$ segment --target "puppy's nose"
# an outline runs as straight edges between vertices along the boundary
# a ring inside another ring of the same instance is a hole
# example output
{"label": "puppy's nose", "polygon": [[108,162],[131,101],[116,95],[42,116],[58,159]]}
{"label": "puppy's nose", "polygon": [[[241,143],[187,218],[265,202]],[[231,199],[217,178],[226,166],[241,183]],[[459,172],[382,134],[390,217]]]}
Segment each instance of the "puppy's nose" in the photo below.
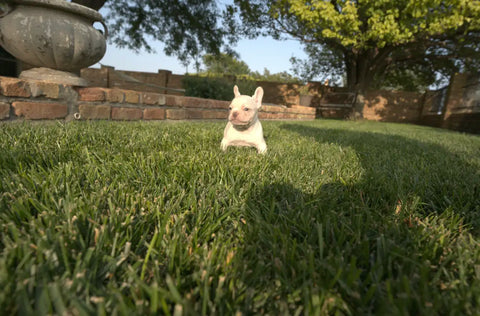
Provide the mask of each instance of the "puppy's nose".
{"label": "puppy's nose", "polygon": [[233,118],[237,118],[238,114],[237,110],[236,112],[235,110],[233,113],[232,111],[232,116]]}

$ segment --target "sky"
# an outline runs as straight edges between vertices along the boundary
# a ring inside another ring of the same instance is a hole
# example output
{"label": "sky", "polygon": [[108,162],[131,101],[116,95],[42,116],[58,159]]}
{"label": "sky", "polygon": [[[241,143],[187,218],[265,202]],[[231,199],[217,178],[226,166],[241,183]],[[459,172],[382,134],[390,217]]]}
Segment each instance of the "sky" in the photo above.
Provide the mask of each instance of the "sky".
{"label": "sky", "polygon": [[[292,65],[290,61],[290,57],[296,57],[300,59],[306,59],[307,57],[299,41],[291,39],[279,41],[269,37],[261,37],[251,40],[245,39],[238,42],[234,49],[239,55],[241,60],[245,62],[249,67],[251,71],[256,71],[263,74],[265,67],[272,73],[277,73],[286,71],[292,74]],[[149,43],[156,53],[148,53],[143,50],[138,53],[125,48],[119,48],[112,44],[107,42],[107,50],[105,55],[101,61],[91,67],[99,68],[101,64],[114,67],[118,70],[123,70],[147,72],[152,72],[156,73],[159,69],[165,70],[169,70],[176,74],[194,73],[196,71],[193,61],[187,68],[174,56],[167,56],[163,51],[164,44],[152,39]],[[222,0],[218,2],[222,6],[233,3],[233,0]],[[99,11],[103,16],[107,15],[107,8],[103,8]],[[99,29],[102,29],[101,25],[97,25]]]}
{"label": "sky", "polygon": [[[240,59],[248,65],[251,71],[257,71],[262,74],[266,67],[272,73],[276,73],[285,71],[292,73],[291,69],[292,67],[290,60],[292,56],[302,59],[307,58],[299,41],[295,40],[286,40],[282,41],[276,40],[270,37],[262,37],[252,40],[240,40],[234,48],[237,53],[239,53]],[[154,49],[156,53],[148,53],[144,51],[137,53],[131,50],[125,49],[121,49],[112,44],[107,43],[107,50],[105,55],[101,61],[91,67],[99,68],[101,64],[114,67],[118,70],[123,70],[149,72],[156,72],[160,69],[172,71],[175,74],[182,74],[196,72],[194,62],[187,68],[177,59],[173,56],[166,56],[163,51],[163,43],[153,40],[149,43]],[[219,2],[221,6],[234,3],[232,0],[223,0]],[[101,8],[100,13],[106,17],[106,8]]]}
{"label": "sky", "polygon": [[[262,37],[252,40],[241,40],[235,47],[236,52],[240,54],[240,59],[246,63],[252,71],[257,71],[263,73],[265,67],[272,73],[276,73],[286,71],[292,74],[290,58],[294,56],[298,58],[307,58],[300,43],[295,40],[278,41],[267,37]],[[166,56],[163,51],[163,43],[156,41],[150,43],[156,53],[148,53],[142,50],[139,54],[127,49],[121,49],[116,47],[112,44],[108,44],[106,54],[100,62],[91,67],[98,68],[102,65],[111,66],[118,70],[123,70],[147,72],[156,72],[160,69],[172,71],[175,74],[183,74],[187,72],[196,72],[193,63],[187,68],[178,60],[173,56]]]}

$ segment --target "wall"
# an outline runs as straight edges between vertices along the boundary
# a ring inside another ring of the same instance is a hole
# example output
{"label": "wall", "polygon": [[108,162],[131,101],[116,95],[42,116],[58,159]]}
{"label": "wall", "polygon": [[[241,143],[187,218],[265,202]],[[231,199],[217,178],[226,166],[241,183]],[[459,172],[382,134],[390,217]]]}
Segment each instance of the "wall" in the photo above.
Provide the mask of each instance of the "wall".
{"label": "wall", "polygon": [[375,90],[368,91],[363,94],[356,94],[341,88],[330,88],[325,90],[317,106],[317,117],[344,119],[351,118],[390,122],[418,123],[420,119],[420,115],[423,109],[424,95],[420,93],[399,91]]}
{"label": "wall", "polygon": [[[17,120],[21,119],[34,120],[62,119],[69,120],[77,119],[86,120],[95,119],[114,120],[165,120],[226,119],[230,102],[179,96],[150,92],[142,92],[116,88],[112,89],[99,87],[77,88],[42,81],[28,80],[6,77],[0,77],[0,120]],[[315,108],[296,106],[288,108],[284,106],[264,105],[259,116],[263,119],[278,119],[307,120],[315,118]]]}
{"label": "wall", "polygon": [[273,82],[261,81],[257,81],[257,86],[261,86],[264,90],[264,102],[278,104],[290,105],[295,104],[300,104],[298,90],[300,85],[296,84],[286,83],[288,84]]}
{"label": "wall", "polygon": [[364,94],[355,95],[338,88],[325,88],[319,103],[315,105],[317,109],[317,117],[344,119],[349,118],[359,118],[378,121],[412,123],[472,133],[480,134],[480,75],[456,74],[451,80],[449,87],[436,91],[429,91],[422,93],[399,91],[369,91]]}
{"label": "wall", "polygon": [[466,74],[457,74],[452,77],[449,88],[442,91],[430,92],[426,96],[426,100],[421,119],[421,124],[436,127],[472,133],[480,134],[480,78],[478,75]]}
{"label": "wall", "polygon": [[445,106],[444,121],[441,127],[449,129],[474,133],[480,133],[480,78],[478,75],[460,74],[456,74],[452,79],[450,86],[448,98]]}
{"label": "wall", "polygon": [[420,117],[423,107],[423,94],[415,92],[395,91],[389,91],[384,90],[380,91],[367,91],[364,96],[363,114],[363,118],[370,120],[392,122],[415,123],[419,122]]}
{"label": "wall", "polygon": [[[348,92],[344,88],[330,87],[318,82],[310,82],[305,86],[272,82],[258,81],[256,86],[262,86],[265,92],[264,103],[282,104],[290,107],[294,105],[310,105],[316,108],[316,117],[344,119],[353,118],[359,118],[379,121],[413,123],[468,132],[480,133],[480,82],[477,76],[458,74],[452,78],[450,88],[438,91],[428,91],[424,94],[412,92],[396,91],[369,91],[361,96]],[[88,80],[92,86],[103,87],[110,87],[177,95],[182,95],[182,75],[175,75],[166,70],[160,70],[156,73],[118,71],[111,67],[102,66],[102,69],[82,69],[82,76]],[[302,96],[301,92],[308,93],[308,99]]]}
{"label": "wall", "polygon": [[[182,75],[174,75],[170,71],[160,70],[156,73],[150,73],[126,71],[115,71],[113,67],[103,67],[99,69],[82,69],[82,76],[87,79],[94,88],[84,89],[75,89],[61,85],[53,85],[43,82],[28,82],[12,78],[0,77],[0,120],[12,120],[20,118],[33,119],[72,119],[76,112],[82,119],[111,119],[115,120],[140,119],[226,119],[228,102],[185,97],[181,97]],[[262,119],[311,119],[318,117],[343,119],[360,117],[368,120],[413,123],[473,133],[480,133],[480,83],[479,76],[457,74],[452,79],[448,89],[427,92],[423,94],[397,91],[370,91],[362,95],[351,94],[341,88],[327,87],[320,83],[311,82],[307,84],[306,89],[310,95],[312,108],[299,106],[301,86],[294,84],[286,84],[267,82],[258,82],[265,90],[264,103],[275,103],[289,106],[275,106],[265,105],[261,114]]]}
{"label": "wall", "polygon": [[165,70],[160,70],[156,73],[129,71],[125,71],[115,70],[115,67],[104,66],[99,69],[93,68],[86,68],[81,70],[81,77],[87,80],[90,87],[116,88],[130,90],[153,92],[165,94],[183,95],[182,91],[174,91],[177,90],[182,90],[183,88],[181,80],[184,77],[180,75],[174,75],[171,71]]}
{"label": "wall", "polygon": [[448,88],[444,88],[436,91],[427,91],[424,96],[424,102],[419,124],[428,126],[437,127],[442,127],[444,119],[444,115],[445,105],[447,98]]}
{"label": "wall", "polygon": [[312,106],[315,106],[317,110],[317,117],[331,118],[338,119],[348,119],[352,117],[355,106],[355,102],[358,101],[356,93],[349,92],[346,88],[324,87],[322,92],[320,94],[320,99],[314,101]]}
{"label": "wall", "polygon": [[[99,69],[93,68],[86,68],[81,70],[81,74],[82,78],[86,79],[91,87],[118,88],[130,90],[143,91],[177,95],[183,95],[183,86],[182,82],[184,75],[173,74],[170,70],[160,70],[156,73],[117,70],[113,67],[103,66]],[[262,86],[265,92],[264,97],[264,102],[269,103],[287,105],[311,105],[300,103],[300,92],[302,85],[296,84],[262,81],[257,81],[256,86]],[[310,82],[307,86],[309,93],[315,96],[320,95],[323,84],[315,82]],[[233,86],[235,77],[229,76],[225,76],[225,80],[231,81]]]}

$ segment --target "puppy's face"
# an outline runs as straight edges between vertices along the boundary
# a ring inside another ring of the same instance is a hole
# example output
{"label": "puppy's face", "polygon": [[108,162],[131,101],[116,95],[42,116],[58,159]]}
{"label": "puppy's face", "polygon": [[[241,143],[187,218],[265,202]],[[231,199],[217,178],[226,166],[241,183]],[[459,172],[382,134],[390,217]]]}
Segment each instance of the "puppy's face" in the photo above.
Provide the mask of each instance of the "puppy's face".
{"label": "puppy's face", "polygon": [[260,87],[256,89],[255,93],[252,97],[244,95],[240,95],[237,85],[234,88],[235,97],[232,101],[229,108],[229,114],[228,119],[233,125],[238,126],[248,126],[255,122],[258,118],[258,111],[260,108],[263,95],[263,89]]}

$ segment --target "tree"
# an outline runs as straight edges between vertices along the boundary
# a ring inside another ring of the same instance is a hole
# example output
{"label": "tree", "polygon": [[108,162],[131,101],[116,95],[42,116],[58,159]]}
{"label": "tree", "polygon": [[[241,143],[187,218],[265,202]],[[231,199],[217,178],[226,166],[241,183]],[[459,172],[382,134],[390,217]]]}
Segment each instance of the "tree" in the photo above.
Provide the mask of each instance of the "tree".
{"label": "tree", "polygon": [[229,43],[234,43],[237,37],[228,31],[226,27],[218,23],[223,12],[215,0],[177,0],[173,1],[153,0],[73,0],[71,1],[98,10],[103,7],[107,9],[106,20],[110,35],[110,41],[119,47],[125,47],[138,52],[142,48],[150,52],[154,51],[148,42],[151,40],[159,40],[165,44],[164,50],[167,55],[175,55],[183,62],[187,64],[205,53],[219,54],[221,50],[230,51]]}
{"label": "tree", "polygon": [[296,77],[285,71],[277,73],[272,73],[266,68],[265,67],[262,74],[256,71],[255,72],[251,72],[250,76],[256,79],[256,80],[267,81],[275,82],[290,83],[301,83],[301,80],[297,77]]}
{"label": "tree", "polygon": [[271,35],[275,38],[289,37],[297,39],[304,43],[306,51],[311,59],[304,69],[305,75],[311,75],[318,71],[331,72],[335,77],[345,72],[348,87],[355,90],[364,90],[390,77],[407,78],[409,74],[422,73],[418,78],[428,82],[434,80],[436,72],[447,76],[459,70],[478,67],[480,63],[480,0],[315,0],[311,1],[289,0],[234,0],[235,5],[228,8],[240,16],[242,23],[237,23],[237,29],[242,30],[244,35],[252,37],[264,34]]}
{"label": "tree", "polygon": [[236,75],[247,75],[251,72],[247,64],[243,61],[239,60],[238,54],[230,54],[222,53],[218,55],[207,54],[203,56],[203,62],[206,68],[207,73],[221,74]]}
{"label": "tree", "polygon": [[218,55],[207,54],[203,56],[203,62],[206,68],[205,72],[211,74],[233,75],[240,78],[251,80],[256,80],[265,81],[298,83],[302,81],[297,77],[293,76],[287,72],[272,73],[265,67],[262,74],[257,71],[251,71],[248,65],[244,61],[240,60],[238,54],[234,53],[222,53]]}

